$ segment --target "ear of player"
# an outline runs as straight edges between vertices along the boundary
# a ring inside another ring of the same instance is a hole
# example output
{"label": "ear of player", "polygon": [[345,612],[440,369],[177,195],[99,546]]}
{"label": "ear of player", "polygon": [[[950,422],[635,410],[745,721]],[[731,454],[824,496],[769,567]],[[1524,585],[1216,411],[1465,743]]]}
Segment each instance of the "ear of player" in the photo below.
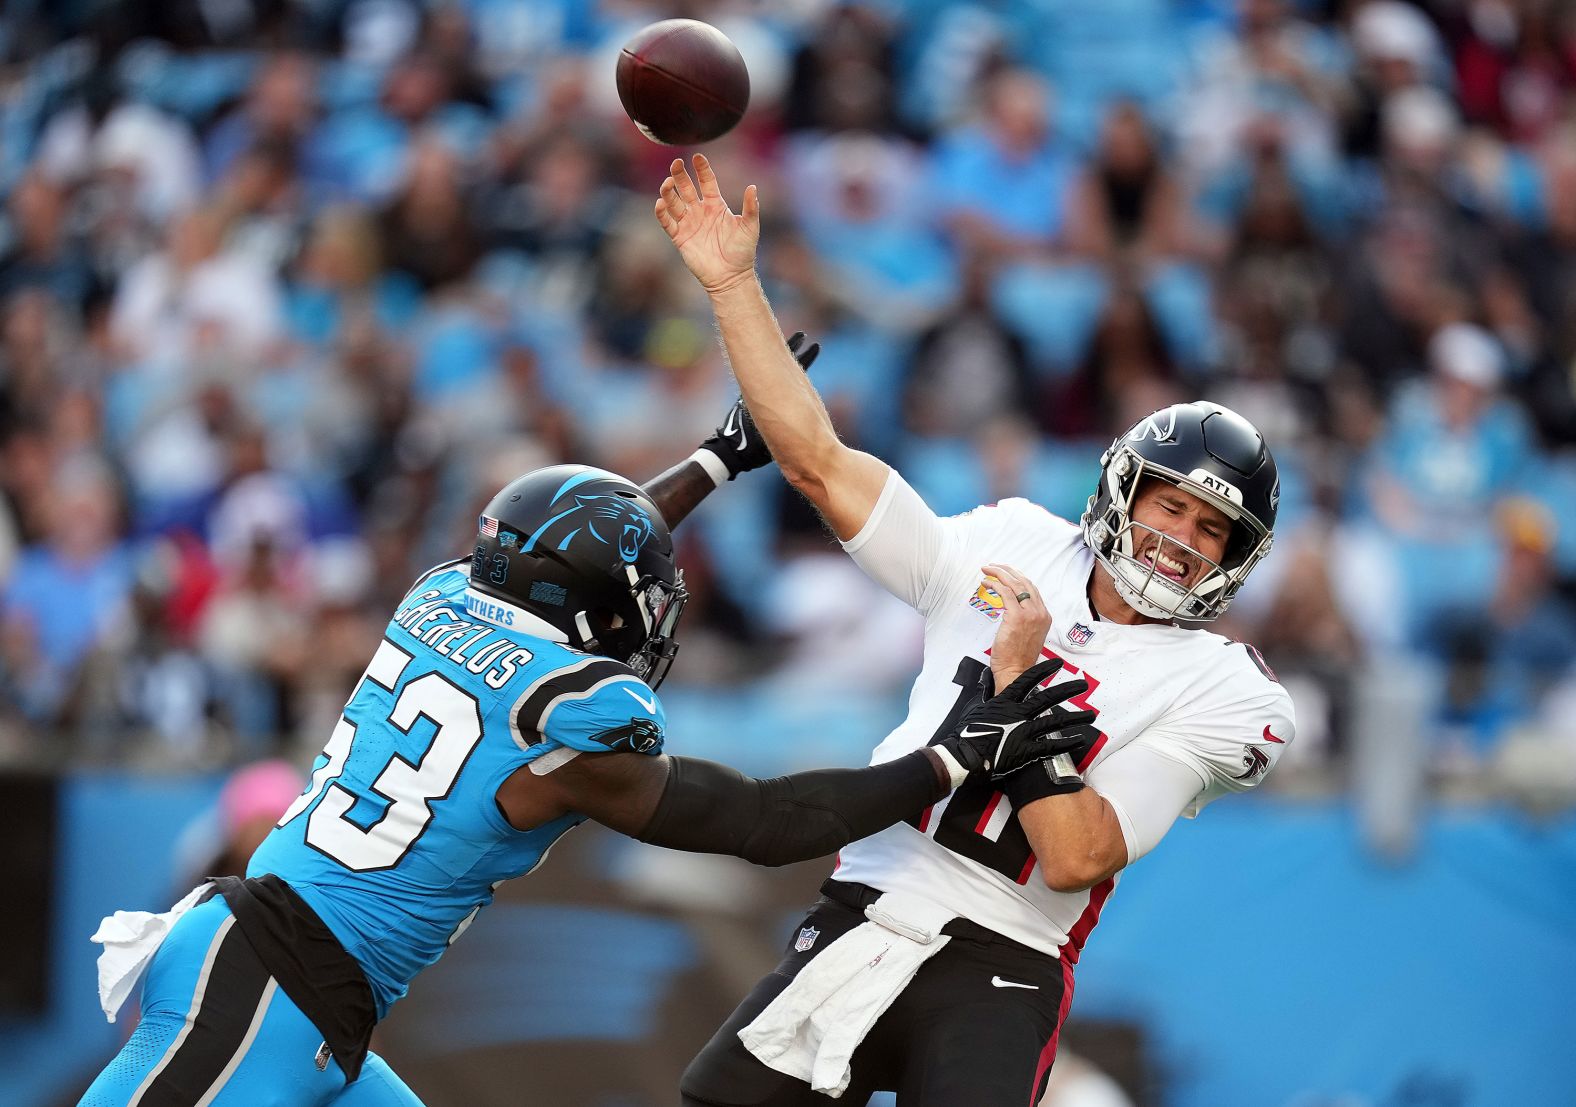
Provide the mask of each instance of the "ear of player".
{"label": "ear of player", "polygon": [[[771,455],[741,396],[729,410],[722,424],[699,447],[713,454],[727,471],[727,479],[731,481],[741,473],[761,468],[772,461]],[[806,333],[797,331],[787,341],[788,347],[803,370],[808,371],[821,351],[820,343],[806,343]]]}
{"label": "ear of player", "polygon": [[1063,668],[1061,659],[1049,659],[1030,668],[999,694],[971,705],[934,745],[949,754],[966,774],[985,771],[997,782],[1025,767],[1065,752],[1073,756],[1075,763],[1085,756],[1099,736],[1091,725],[1098,713],[1093,710],[1070,710],[1064,704],[1087,690],[1087,681],[1079,679],[1044,688],[1037,688]]}

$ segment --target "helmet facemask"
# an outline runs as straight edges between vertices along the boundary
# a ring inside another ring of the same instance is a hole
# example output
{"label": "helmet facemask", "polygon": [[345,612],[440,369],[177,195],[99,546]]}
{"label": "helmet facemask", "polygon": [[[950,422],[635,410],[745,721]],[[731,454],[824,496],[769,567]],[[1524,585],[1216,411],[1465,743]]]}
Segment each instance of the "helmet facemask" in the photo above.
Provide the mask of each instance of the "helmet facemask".
{"label": "helmet facemask", "polygon": [[[1261,522],[1235,504],[1190,477],[1150,461],[1126,445],[1118,445],[1102,459],[1102,492],[1091,498],[1083,522],[1085,536],[1097,559],[1109,570],[1120,597],[1137,611],[1150,618],[1210,621],[1220,617],[1255,565],[1271,550],[1272,534]],[[1146,477],[1160,479],[1219,509],[1233,522],[1224,553],[1219,561],[1182,542],[1132,518],[1131,510]],[[1161,556],[1177,556],[1196,567],[1196,576],[1190,584],[1175,581],[1160,571]]]}
{"label": "helmet facemask", "polygon": [[645,638],[627,660],[628,666],[652,688],[656,689],[666,677],[678,650],[678,643],[673,640],[680,617],[688,599],[681,570],[677,573],[675,582],[671,585],[654,578],[634,579],[634,570],[632,566],[627,569],[632,580],[632,592],[645,629]]}

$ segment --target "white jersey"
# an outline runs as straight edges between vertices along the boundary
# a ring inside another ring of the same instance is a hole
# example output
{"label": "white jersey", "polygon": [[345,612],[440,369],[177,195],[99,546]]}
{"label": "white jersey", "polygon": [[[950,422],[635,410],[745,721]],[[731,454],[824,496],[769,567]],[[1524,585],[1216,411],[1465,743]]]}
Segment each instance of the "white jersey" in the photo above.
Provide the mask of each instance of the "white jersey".
{"label": "white jersey", "polygon": [[[1011,499],[952,518],[938,519],[894,470],[864,528],[844,547],[875,580],[918,609],[925,619],[924,663],[911,691],[908,718],[875,749],[871,763],[887,762],[928,744],[977,693],[979,675],[987,667],[1002,600],[982,585],[981,567],[992,562],[1010,565],[1036,583],[1054,620],[1043,653],[1065,659],[1064,672],[1086,679],[1090,690],[1068,702],[1096,709],[1100,740],[1083,766],[1086,781],[1116,810],[1132,861],[1154,846],[1179,813],[1191,817],[1219,795],[1251,789],[1265,776],[1294,734],[1293,702],[1252,647],[1203,630],[1156,623],[1127,625],[1098,620],[1089,609],[1087,590],[1095,560],[1078,527],[1025,500]],[[1056,893],[1046,885],[1009,801],[984,780],[976,777],[922,815],[851,845],[841,852],[835,878],[919,895],[1013,940],[1074,962],[1117,880],[1077,893]]]}

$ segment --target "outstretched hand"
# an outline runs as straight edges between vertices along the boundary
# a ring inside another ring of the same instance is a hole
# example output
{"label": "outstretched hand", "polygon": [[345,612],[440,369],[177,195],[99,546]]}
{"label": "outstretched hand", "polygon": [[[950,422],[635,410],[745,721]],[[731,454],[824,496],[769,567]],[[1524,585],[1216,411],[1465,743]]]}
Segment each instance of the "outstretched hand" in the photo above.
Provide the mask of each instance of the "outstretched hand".
{"label": "outstretched hand", "polygon": [[757,188],[752,184],[745,189],[740,214],[735,215],[722,197],[716,175],[704,154],[693,155],[695,175],[693,181],[682,159],[673,159],[655,206],[656,218],[673,242],[688,268],[710,294],[719,294],[749,279],[753,274],[760,229],[760,211]]}
{"label": "outstretched hand", "polygon": [[1083,743],[1097,712],[1090,710],[1069,711],[1061,705],[1088,690],[1087,682],[1081,678],[1046,688],[1039,688],[1063,667],[1061,659],[1049,659],[1029,668],[1000,693],[973,705],[958,718],[949,732],[934,745],[946,751],[966,773],[987,772],[996,780],[1034,761],[1068,751]]}

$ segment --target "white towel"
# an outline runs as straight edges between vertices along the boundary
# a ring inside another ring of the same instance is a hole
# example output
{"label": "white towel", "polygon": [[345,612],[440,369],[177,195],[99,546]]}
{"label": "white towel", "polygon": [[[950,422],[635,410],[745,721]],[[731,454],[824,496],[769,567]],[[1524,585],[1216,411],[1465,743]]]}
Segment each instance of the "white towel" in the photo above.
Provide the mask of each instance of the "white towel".
{"label": "white towel", "polygon": [[97,961],[99,999],[107,1020],[114,1023],[118,1011],[137,983],[150,960],[179,917],[195,905],[212,882],[204,882],[164,913],[120,910],[103,919],[90,940],[105,946]]}
{"label": "white towel", "polygon": [[850,1058],[866,1034],[926,961],[951,940],[940,931],[956,914],[908,893],[885,893],[864,911],[869,921],[849,931],[813,958],[770,1004],[737,1035],[746,1048],[769,1068],[808,1082],[815,1091],[837,1098],[846,1090],[851,1079]]}

